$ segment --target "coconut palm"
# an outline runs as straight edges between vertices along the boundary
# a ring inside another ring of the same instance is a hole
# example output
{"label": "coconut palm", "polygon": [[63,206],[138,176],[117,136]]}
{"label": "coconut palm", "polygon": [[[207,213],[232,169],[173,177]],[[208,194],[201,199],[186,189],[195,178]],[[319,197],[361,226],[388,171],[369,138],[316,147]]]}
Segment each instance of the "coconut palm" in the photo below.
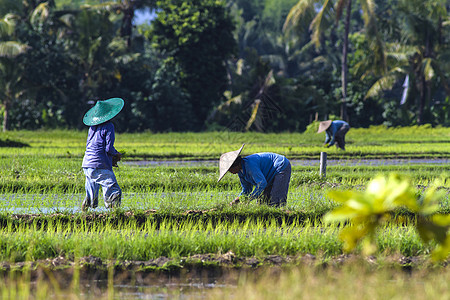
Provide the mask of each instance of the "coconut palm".
{"label": "coconut palm", "polygon": [[13,101],[19,97],[25,90],[21,88],[22,70],[16,63],[14,59],[19,55],[25,53],[28,47],[27,45],[14,40],[14,34],[17,16],[12,14],[8,14],[0,19],[0,38],[1,36],[0,45],[0,95],[3,108],[3,122],[2,127],[3,131],[8,130],[9,124],[9,114]]}
{"label": "coconut palm", "polygon": [[156,0],[111,0],[113,1],[104,2],[94,5],[84,5],[84,8],[99,9],[107,10],[111,12],[120,12],[122,15],[122,21],[120,29],[120,33],[121,37],[126,38],[128,47],[132,46],[131,45],[133,24],[132,23],[136,10],[144,8],[154,8],[156,5]]}
{"label": "coconut palm", "polygon": [[[304,20],[308,18],[312,13],[316,13],[309,26],[311,33],[311,40],[319,47],[321,43],[321,37],[324,30],[332,26],[332,17],[334,16],[336,23],[341,19],[344,9],[346,14],[344,22],[344,30],[341,65],[341,81],[342,89],[341,112],[341,118],[348,121],[347,108],[347,82],[348,66],[347,62],[348,50],[348,38],[350,31],[350,22],[352,7],[352,0],[339,0],[335,1],[325,0],[299,0],[297,4],[291,9],[286,19],[284,26],[284,30],[295,29],[300,30],[300,32],[304,31]],[[383,43],[378,35],[374,10],[375,5],[375,1],[371,0],[359,0],[362,11],[364,21],[364,25],[368,36],[373,38],[371,45],[377,56],[376,65],[380,66],[383,70],[385,67],[384,48]],[[320,9],[317,10],[318,5],[320,5]]]}
{"label": "coconut palm", "polygon": [[426,105],[431,99],[433,87],[443,87],[447,94],[450,95],[450,88],[445,74],[449,72],[450,68],[449,58],[450,54],[450,48],[444,38],[448,38],[450,21],[444,0],[432,0],[426,1],[420,0],[401,0],[399,4],[398,17],[402,19],[402,43],[388,43],[386,53],[390,68],[369,90],[366,97],[378,95],[383,91],[392,89],[397,82],[405,80],[405,92],[415,88],[418,93],[406,93],[401,102],[415,100],[417,104],[416,120],[417,124],[423,124]]}

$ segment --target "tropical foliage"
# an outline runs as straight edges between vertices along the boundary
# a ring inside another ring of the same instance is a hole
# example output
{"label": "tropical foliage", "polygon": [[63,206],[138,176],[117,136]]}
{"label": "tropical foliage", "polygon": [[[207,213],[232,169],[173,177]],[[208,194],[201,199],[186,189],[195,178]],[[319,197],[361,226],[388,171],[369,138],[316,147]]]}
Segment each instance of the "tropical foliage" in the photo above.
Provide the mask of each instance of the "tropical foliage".
{"label": "tropical foliage", "polygon": [[98,99],[121,97],[127,101],[124,112],[118,116],[118,131],[198,131],[207,129],[263,132],[302,131],[314,120],[322,120],[338,116],[349,120],[353,127],[366,127],[377,124],[392,126],[423,124],[450,124],[449,51],[450,24],[447,1],[415,1],[391,0],[380,3],[366,0],[354,1],[269,0],[135,1],[41,1],[0,0],[0,52],[1,118],[3,129],[82,128],[81,116]]}

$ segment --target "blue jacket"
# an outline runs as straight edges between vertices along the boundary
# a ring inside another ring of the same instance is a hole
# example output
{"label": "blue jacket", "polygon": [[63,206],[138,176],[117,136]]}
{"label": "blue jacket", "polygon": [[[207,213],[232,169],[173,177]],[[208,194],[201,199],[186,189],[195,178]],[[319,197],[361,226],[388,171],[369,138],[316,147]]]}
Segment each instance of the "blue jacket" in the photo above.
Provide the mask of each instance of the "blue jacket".
{"label": "blue jacket", "polygon": [[330,126],[326,131],[326,135],[325,144],[329,143],[329,146],[331,146],[335,144],[335,136],[338,131],[342,126],[347,125],[347,126],[350,125],[346,122],[341,120],[332,121],[332,122]]}
{"label": "blue jacket", "polygon": [[289,160],[282,155],[271,153],[256,153],[242,159],[242,170],[239,171],[238,175],[240,179],[242,190],[239,196],[244,195],[248,195],[252,198],[256,198],[262,194],[267,185],[271,184],[276,174],[284,170],[289,164]]}
{"label": "blue jacket", "polygon": [[115,134],[114,125],[109,121],[98,125],[92,126],[89,128],[85,154],[83,159],[82,168],[88,168],[107,169],[112,170],[112,157],[119,152],[114,148]]}

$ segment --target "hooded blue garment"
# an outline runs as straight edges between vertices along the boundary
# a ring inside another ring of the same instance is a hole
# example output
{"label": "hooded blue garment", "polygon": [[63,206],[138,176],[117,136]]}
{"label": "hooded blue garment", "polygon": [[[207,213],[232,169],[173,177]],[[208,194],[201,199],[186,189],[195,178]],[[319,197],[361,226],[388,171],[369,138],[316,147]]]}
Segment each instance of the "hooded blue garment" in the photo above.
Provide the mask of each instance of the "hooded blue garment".
{"label": "hooded blue garment", "polygon": [[240,179],[242,190],[239,196],[244,195],[248,195],[252,198],[256,198],[261,195],[261,194],[267,186],[272,183],[275,176],[286,168],[289,163],[288,159],[282,155],[274,153],[256,153],[242,159],[242,170],[239,171],[238,175]]}
{"label": "hooded blue garment", "polygon": [[332,121],[332,122],[330,126],[326,131],[326,135],[325,144],[329,143],[329,146],[331,146],[335,144],[335,136],[339,129],[343,126],[348,124],[347,122],[340,120],[335,120],[337,121]]}
{"label": "hooded blue garment", "polygon": [[88,132],[88,136],[86,145],[86,149],[82,165],[83,168],[88,168],[105,169],[112,170],[112,157],[119,152],[114,148],[115,134],[114,125],[109,121],[104,123],[90,127]]}

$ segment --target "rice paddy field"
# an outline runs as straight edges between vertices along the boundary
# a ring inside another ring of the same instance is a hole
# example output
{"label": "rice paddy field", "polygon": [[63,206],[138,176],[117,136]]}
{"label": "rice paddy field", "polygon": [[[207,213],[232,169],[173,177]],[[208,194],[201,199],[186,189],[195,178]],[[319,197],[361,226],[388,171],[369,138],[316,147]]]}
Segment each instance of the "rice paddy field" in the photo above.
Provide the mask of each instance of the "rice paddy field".
{"label": "rice paddy field", "polygon": [[[433,241],[424,243],[416,229],[417,215],[405,209],[399,209],[376,233],[376,251],[370,255],[365,255],[361,244],[348,254],[339,235],[348,223],[327,223],[323,221],[324,215],[341,206],[329,196],[330,191],[364,191],[371,180],[378,175],[396,174],[408,180],[420,199],[432,185],[437,185],[441,193],[438,202],[438,212],[447,217],[450,213],[449,189],[450,128],[432,128],[427,125],[418,127],[351,129],[347,135],[346,151],[323,147],[324,136],[312,128],[303,133],[246,133],[222,132],[154,134],[150,132],[116,134],[115,148],[125,155],[114,172],[123,191],[122,207],[108,211],[100,199],[98,208],[83,213],[80,208],[84,195],[84,175],[81,168],[87,133],[79,131],[23,131],[0,133],[0,275],[0,294],[2,299],[48,299],[49,295],[55,298],[158,299],[315,299],[327,297],[338,299],[450,299],[449,257],[439,261],[431,260],[430,254],[436,246]],[[243,156],[258,152],[276,152],[290,159],[293,167],[287,207],[273,208],[253,202],[229,206],[241,189],[237,175],[228,174],[217,184],[219,154],[237,149],[244,143]],[[319,175],[320,152],[328,152],[326,177]]]}

